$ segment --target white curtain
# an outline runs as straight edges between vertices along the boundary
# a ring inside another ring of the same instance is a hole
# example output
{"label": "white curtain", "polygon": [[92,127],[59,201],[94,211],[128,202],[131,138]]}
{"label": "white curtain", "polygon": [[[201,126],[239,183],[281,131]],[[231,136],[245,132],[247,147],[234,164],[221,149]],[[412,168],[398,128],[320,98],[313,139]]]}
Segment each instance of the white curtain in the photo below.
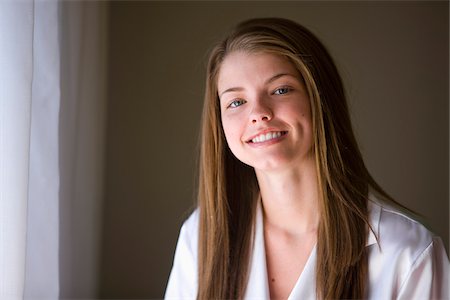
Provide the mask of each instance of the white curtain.
{"label": "white curtain", "polygon": [[58,119],[61,99],[60,84],[60,56],[58,36],[58,7],[56,2],[41,2],[34,3],[34,15],[32,49],[33,60],[32,71],[32,91],[30,99],[31,111],[31,130],[30,134],[28,178],[27,219],[27,230],[25,269],[25,296],[30,298],[49,299],[57,299],[59,291],[58,247],[59,227],[59,186],[60,182],[58,164],[59,159],[58,142]]}
{"label": "white curtain", "polygon": [[12,1],[0,1],[0,299],[24,299],[95,298],[96,294],[102,189],[104,120],[105,103],[106,27],[106,4],[98,2],[67,2],[30,0]]}
{"label": "white curtain", "polygon": [[21,298],[24,285],[25,257],[28,185],[29,152],[30,134],[33,57],[32,50],[33,42],[34,5],[30,2],[15,3],[10,1],[1,3],[0,12],[0,297],[14,299]]}

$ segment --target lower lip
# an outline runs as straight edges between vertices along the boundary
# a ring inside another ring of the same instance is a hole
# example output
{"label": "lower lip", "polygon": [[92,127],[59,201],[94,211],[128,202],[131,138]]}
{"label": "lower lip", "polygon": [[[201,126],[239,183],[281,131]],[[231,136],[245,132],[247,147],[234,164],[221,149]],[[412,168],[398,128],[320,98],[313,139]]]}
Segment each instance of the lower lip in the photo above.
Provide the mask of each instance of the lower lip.
{"label": "lower lip", "polygon": [[247,142],[248,145],[252,147],[258,148],[259,147],[263,147],[275,144],[281,141],[285,138],[288,133],[289,132],[286,132],[280,136],[279,137],[264,141],[265,142],[259,142],[255,143],[250,141],[251,142]]}

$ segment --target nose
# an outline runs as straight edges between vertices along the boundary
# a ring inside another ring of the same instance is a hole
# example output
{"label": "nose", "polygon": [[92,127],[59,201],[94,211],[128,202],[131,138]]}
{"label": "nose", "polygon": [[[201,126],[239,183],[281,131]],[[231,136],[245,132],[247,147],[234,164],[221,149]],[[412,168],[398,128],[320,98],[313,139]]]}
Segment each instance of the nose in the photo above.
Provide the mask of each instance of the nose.
{"label": "nose", "polygon": [[255,103],[250,116],[251,123],[254,124],[261,122],[265,122],[270,121],[273,117],[273,111],[265,101],[261,99],[258,99]]}

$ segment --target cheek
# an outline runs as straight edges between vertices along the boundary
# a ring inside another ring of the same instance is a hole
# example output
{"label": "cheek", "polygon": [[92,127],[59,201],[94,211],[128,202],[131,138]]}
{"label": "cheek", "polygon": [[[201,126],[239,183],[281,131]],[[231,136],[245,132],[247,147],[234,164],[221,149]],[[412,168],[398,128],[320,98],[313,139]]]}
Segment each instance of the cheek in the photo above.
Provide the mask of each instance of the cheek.
{"label": "cheek", "polygon": [[233,143],[237,133],[236,134],[236,129],[233,123],[229,122],[226,120],[222,120],[223,128],[224,133],[228,144]]}
{"label": "cheek", "polygon": [[232,121],[228,119],[222,119],[223,129],[227,143],[232,152],[235,153],[235,151],[240,143],[241,137],[241,133],[240,128],[241,128],[238,123],[239,122]]}
{"label": "cheek", "polygon": [[311,111],[310,108],[309,103],[305,103],[305,101],[302,101],[302,102],[290,108],[288,112],[287,112],[292,118],[296,118],[300,119],[302,123],[306,124],[310,124],[312,119]]}

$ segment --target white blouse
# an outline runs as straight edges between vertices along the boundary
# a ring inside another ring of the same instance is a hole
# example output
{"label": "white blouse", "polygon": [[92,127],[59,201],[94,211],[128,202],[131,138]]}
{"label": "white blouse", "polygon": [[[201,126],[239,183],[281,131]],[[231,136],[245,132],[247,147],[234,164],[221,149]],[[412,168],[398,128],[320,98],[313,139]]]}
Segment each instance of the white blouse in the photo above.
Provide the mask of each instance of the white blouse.
{"label": "white blouse", "polygon": [[[449,261],[442,242],[440,238],[434,235],[422,225],[394,208],[380,202],[371,194],[369,204],[370,222],[378,238],[370,231],[367,244],[369,256],[369,273],[366,299],[449,299]],[[199,213],[197,209],[185,222],[181,229],[173,264],[166,291],[165,299],[196,299],[197,291],[197,262]],[[254,244],[251,254],[248,284],[244,299],[270,299],[266,264],[265,247],[263,229],[263,212],[259,203],[256,218]],[[315,284],[316,249],[314,248],[288,299],[316,299]]]}

